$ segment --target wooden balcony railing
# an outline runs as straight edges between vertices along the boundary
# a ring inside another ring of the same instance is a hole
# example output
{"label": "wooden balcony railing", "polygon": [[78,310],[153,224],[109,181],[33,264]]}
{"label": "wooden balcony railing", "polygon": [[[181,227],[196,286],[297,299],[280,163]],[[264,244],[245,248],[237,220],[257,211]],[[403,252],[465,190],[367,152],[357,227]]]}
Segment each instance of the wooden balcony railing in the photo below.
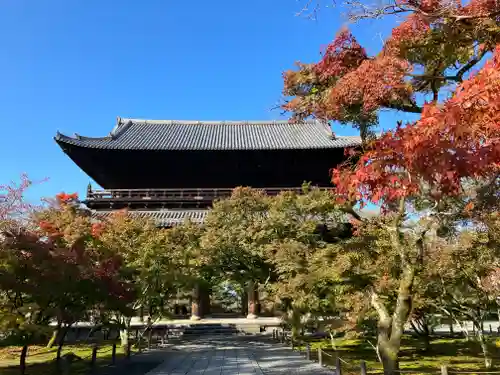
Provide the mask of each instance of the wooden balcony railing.
{"label": "wooden balcony railing", "polygon": [[[231,196],[233,189],[229,188],[211,189],[117,189],[95,190],[88,189],[87,194],[87,202],[106,201],[118,201],[129,202],[133,201],[171,202],[204,202],[224,198]],[[303,190],[302,186],[289,188],[265,188],[261,189],[269,195],[273,196],[278,194],[282,191],[294,191],[300,194]]]}

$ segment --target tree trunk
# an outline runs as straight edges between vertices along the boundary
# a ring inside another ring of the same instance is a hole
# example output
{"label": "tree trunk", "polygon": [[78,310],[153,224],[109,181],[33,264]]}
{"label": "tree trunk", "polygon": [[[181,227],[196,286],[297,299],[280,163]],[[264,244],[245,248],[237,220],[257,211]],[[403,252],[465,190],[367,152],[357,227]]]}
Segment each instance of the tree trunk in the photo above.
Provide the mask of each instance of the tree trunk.
{"label": "tree trunk", "polygon": [[26,360],[28,349],[28,345],[26,344],[24,345],[23,345],[20,358],[20,373],[21,375],[25,375],[26,369]]}
{"label": "tree trunk", "polygon": [[461,329],[463,333],[465,338],[466,338],[466,341],[469,341],[470,337],[469,332],[467,329],[466,324],[462,322],[455,318],[454,318],[456,323],[458,324]]}
{"label": "tree trunk", "polygon": [[58,347],[56,360],[59,361],[60,361],[62,350],[62,348],[64,344],[65,338],[70,327],[71,326],[69,326],[62,328],[60,331],[60,337],[58,343]]}
{"label": "tree trunk", "polygon": [[397,372],[399,369],[399,342],[391,339],[391,331],[394,326],[394,322],[387,312],[386,308],[380,302],[377,295],[374,299],[372,296],[372,303],[376,308],[379,313],[377,344],[377,354],[383,366],[384,371],[384,375],[398,375]]}
{"label": "tree trunk", "polygon": [[63,325],[59,322],[58,322],[56,327],[53,331],[51,338],[48,343],[47,346],[48,349],[52,348],[57,341],[61,330],[61,325]]}
{"label": "tree trunk", "polygon": [[488,344],[483,334],[483,332],[481,328],[481,323],[473,322],[474,326],[476,327],[477,335],[483,354],[485,366],[486,369],[490,369],[492,367],[493,361],[491,354],[488,347]]}
{"label": "tree trunk", "polygon": [[119,331],[118,336],[120,339],[121,345],[123,348],[127,348],[128,346],[129,341],[129,337],[131,318],[127,317],[117,314],[115,317],[119,324]]}
{"label": "tree trunk", "polygon": [[121,345],[124,349],[125,348],[128,346],[129,338],[129,332],[128,328],[124,328],[126,329],[120,329],[120,333],[119,331],[120,337]]}
{"label": "tree trunk", "polygon": [[416,323],[415,325],[415,321],[411,320],[410,323],[413,329],[419,338],[421,338],[424,345],[424,350],[425,352],[429,351],[430,347],[430,332],[428,322],[426,318],[425,317],[421,317],[416,320],[417,325]]}
{"label": "tree trunk", "polygon": [[336,352],[337,351],[337,347],[335,338],[333,333],[330,330],[329,334],[330,338],[330,342],[332,349],[332,350]]}
{"label": "tree trunk", "polygon": [[301,326],[301,315],[296,309],[292,309],[291,314],[292,336],[295,340],[299,335]]}
{"label": "tree trunk", "polygon": [[372,293],[371,303],[377,312],[379,317],[378,322],[378,328],[377,347],[383,366],[385,375],[395,375],[399,368],[399,352],[405,324],[408,320],[411,310],[411,304],[412,290],[415,274],[415,268],[410,264],[403,265],[403,272],[400,279],[396,305],[392,316],[389,314],[387,309],[380,299],[377,293]]}
{"label": "tree trunk", "polygon": [[399,367],[399,346],[395,347],[388,342],[389,341],[383,341],[378,343],[378,350],[382,363],[384,371],[384,375],[398,375]]}

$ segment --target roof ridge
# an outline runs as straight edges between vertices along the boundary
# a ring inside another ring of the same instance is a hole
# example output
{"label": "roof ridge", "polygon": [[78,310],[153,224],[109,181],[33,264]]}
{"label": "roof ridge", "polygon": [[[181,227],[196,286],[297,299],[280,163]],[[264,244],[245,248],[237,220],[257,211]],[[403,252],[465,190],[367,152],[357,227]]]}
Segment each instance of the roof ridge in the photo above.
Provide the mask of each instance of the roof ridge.
{"label": "roof ridge", "polygon": [[281,120],[206,120],[195,120],[151,119],[125,118],[120,118],[120,122],[117,124],[117,128],[129,122],[135,123],[154,124],[177,124],[181,125],[194,124],[232,124],[230,125],[241,124],[243,125],[248,124],[269,124],[273,123],[278,124],[298,124],[302,122],[308,124],[322,123],[326,123],[323,121],[315,119],[299,121]]}

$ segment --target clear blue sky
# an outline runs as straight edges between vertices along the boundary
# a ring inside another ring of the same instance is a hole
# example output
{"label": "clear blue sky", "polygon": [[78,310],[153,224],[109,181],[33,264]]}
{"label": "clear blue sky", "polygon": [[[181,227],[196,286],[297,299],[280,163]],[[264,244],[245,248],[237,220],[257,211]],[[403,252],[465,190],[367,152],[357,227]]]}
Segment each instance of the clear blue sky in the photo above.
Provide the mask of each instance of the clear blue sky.
{"label": "clear blue sky", "polygon": [[[3,0],[0,5],[0,38],[1,42],[0,75],[0,111],[1,115],[0,184],[16,179],[24,171],[33,179],[50,179],[31,190],[30,199],[53,195],[61,191],[78,192],[82,197],[90,179],[59,149],[53,138],[57,130],[69,135],[104,136],[113,128],[117,116],[126,117],[160,119],[232,120],[260,120],[281,118],[280,111],[270,109],[279,101],[282,85],[281,71],[291,68],[296,60],[310,62],[318,60],[320,48],[331,40],[337,31],[345,22],[341,9],[323,10],[317,22],[294,16],[302,4],[294,0],[255,0],[251,1],[207,0],[134,0]],[[371,54],[381,48],[381,38],[390,31],[391,25],[371,22],[352,27],[354,33]],[[399,115],[383,115],[382,128],[392,127]],[[336,129],[337,134],[354,134],[353,129]]]}

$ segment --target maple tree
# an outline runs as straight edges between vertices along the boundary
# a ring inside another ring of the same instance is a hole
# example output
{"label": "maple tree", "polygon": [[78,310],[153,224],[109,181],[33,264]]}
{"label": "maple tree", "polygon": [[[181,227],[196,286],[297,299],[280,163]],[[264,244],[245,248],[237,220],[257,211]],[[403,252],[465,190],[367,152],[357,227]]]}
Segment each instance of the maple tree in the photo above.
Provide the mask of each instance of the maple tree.
{"label": "maple tree", "polygon": [[[95,235],[95,225],[86,211],[80,208],[77,194],[57,194],[54,204],[37,213],[34,217],[39,226],[38,235],[49,248],[49,254],[54,264],[59,265],[58,272],[47,279],[52,285],[51,289],[44,290],[45,296],[50,300],[53,315],[57,321],[57,326],[49,346],[57,339],[59,346],[59,352],[64,340],[65,335],[70,326],[80,320],[88,317],[89,312],[102,309],[107,310],[127,311],[127,305],[134,296],[131,281],[124,277],[123,268],[123,257],[103,247],[102,242]],[[53,284],[62,285],[57,288],[53,288]]]}
{"label": "maple tree", "polygon": [[[34,207],[26,202],[24,198],[25,191],[33,184],[26,174],[21,176],[19,183],[12,183],[0,186],[0,319],[0,324],[3,333],[17,338],[23,345],[20,358],[20,368],[22,375],[26,368],[26,360],[28,345],[35,336],[43,333],[48,321],[47,315],[41,313],[34,299],[25,297],[18,289],[9,289],[9,287],[17,287],[15,280],[17,276],[16,269],[18,262],[22,264],[22,259],[10,256],[9,246],[13,243],[12,239],[16,235],[22,235],[27,243],[33,242],[33,238],[21,231],[28,222],[28,216],[33,211]],[[35,273],[34,278],[40,275]]]}
{"label": "maple tree", "polygon": [[[416,279],[424,264],[424,246],[416,253],[407,249],[405,229],[409,210],[432,213],[417,239],[419,244],[428,240],[427,234],[442,220],[458,219],[459,211],[473,211],[481,191],[490,191],[497,187],[500,162],[500,126],[499,117],[500,50],[497,46],[500,30],[497,17],[500,7],[497,2],[473,0],[465,4],[458,2],[433,2],[408,0],[390,2],[371,10],[362,4],[357,19],[398,15],[404,17],[404,21],[394,27],[379,53],[371,57],[348,30],[342,30],[325,50],[320,61],[314,64],[299,64],[298,69],[284,73],[284,94],[293,98],[283,106],[298,119],[313,116],[358,127],[363,140],[363,151],[332,172],[332,178],[339,200],[350,207],[358,201],[380,204],[391,221],[384,223],[390,230],[390,247],[399,254],[398,293],[393,303],[380,303],[375,289],[371,294],[371,304],[378,314],[378,346],[386,374],[398,370],[398,356],[403,326],[409,317]],[[418,120],[408,124],[399,123],[395,129],[373,139],[370,129],[378,123],[378,114],[383,108],[413,113],[419,116]],[[471,74],[471,70],[487,60],[477,72]]]}
{"label": "maple tree", "polygon": [[28,344],[36,337],[47,332],[49,325],[54,319],[58,322],[53,338],[58,340],[58,358],[59,358],[67,329],[76,321],[85,318],[90,310],[103,306],[107,308],[122,306],[122,301],[129,299],[128,286],[119,276],[120,260],[97,251],[92,236],[90,235],[92,224],[89,217],[81,212],[76,205],[77,196],[58,196],[55,204],[44,209],[26,204],[22,195],[31,184],[26,178],[21,184],[9,186],[2,202],[1,234],[0,239],[0,308],[2,312],[1,325],[4,331],[22,340],[23,344],[20,360],[21,373],[25,370],[25,362]]}
{"label": "maple tree", "polygon": [[263,248],[265,257],[274,267],[275,278],[268,281],[267,288],[276,302],[282,305],[292,329],[292,336],[297,336],[304,320],[315,321],[322,317],[325,322],[326,317],[334,315],[335,307],[335,298],[331,285],[325,281],[317,271],[323,267],[316,268],[317,254],[322,252],[329,243],[335,241],[342,231],[343,216],[334,203],[331,192],[305,186],[301,195],[290,191],[285,191],[270,199],[268,212],[264,224],[264,232],[268,239],[267,243]]}
{"label": "maple tree", "polygon": [[[473,323],[475,337],[480,344],[483,351],[486,369],[492,366],[492,352],[494,345],[490,337],[484,335],[482,323],[494,308],[497,303],[496,299],[498,295],[496,276],[500,262],[499,231],[500,222],[497,213],[481,215],[481,225],[466,229],[449,236],[446,241],[441,241],[428,252],[429,261],[424,267],[422,278],[430,284],[435,291],[435,298],[431,302],[438,311],[449,316],[459,316]],[[469,337],[469,332],[463,327],[464,333]]]}
{"label": "maple tree", "polygon": [[[213,266],[206,255],[202,250],[200,243],[203,230],[200,226],[189,222],[167,229],[159,228],[152,220],[133,216],[126,210],[121,210],[98,222],[94,223],[91,229],[93,236],[97,238],[99,242],[98,248],[105,252],[119,255],[123,261],[122,270],[134,284],[134,299],[128,303],[131,311],[139,312],[143,316],[146,311],[150,323],[169,315],[167,307],[168,302],[179,290],[196,289],[201,283],[204,287],[209,284]],[[132,314],[109,309],[109,319],[120,327],[120,334],[122,345],[127,346]]]}

